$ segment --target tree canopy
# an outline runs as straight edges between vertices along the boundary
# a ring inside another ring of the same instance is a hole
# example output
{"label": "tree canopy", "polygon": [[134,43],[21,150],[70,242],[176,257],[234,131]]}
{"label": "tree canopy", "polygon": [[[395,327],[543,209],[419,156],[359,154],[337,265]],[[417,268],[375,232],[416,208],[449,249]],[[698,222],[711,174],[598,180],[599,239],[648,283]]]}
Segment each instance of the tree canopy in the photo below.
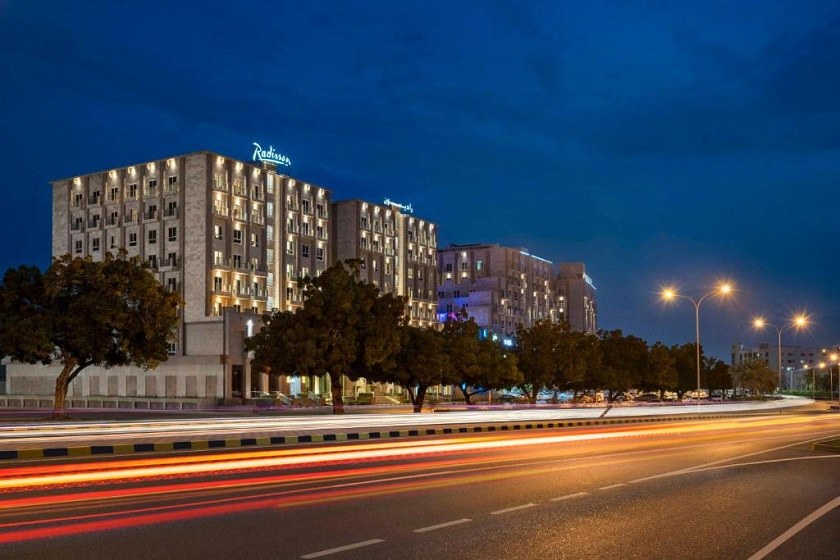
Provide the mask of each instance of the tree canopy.
{"label": "tree canopy", "polygon": [[92,365],[108,368],[132,364],[150,370],[168,358],[168,345],[177,327],[180,296],[166,290],[137,258],[126,258],[122,252],[118,257],[107,253],[102,261],[64,256],[55,260],[43,275],[36,267],[22,267],[7,270],[0,288],[0,351],[18,362],[50,364],[56,362],[63,366],[56,380],[54,412],[57,417],[66,417],[66,398],[69,385],[84,369]]}
{"label": "tree canopy", "polygon": [[330,375],[331,392],[334,413],[343,413],[341,376],[356,379],[375,372],[376,368],[390,369],[392,361],[400,348],[405,310],[405,299],[390,294],[380,295],[377,287],[356,279],[360,261],[351,260],[337,263],[315,278],[304,278],[299,281],[303,287],[303,306],[295,313],[276,311],[266,316],[263,328],[246,342],[247,347],[255,352],[254,365],[290,375]]}

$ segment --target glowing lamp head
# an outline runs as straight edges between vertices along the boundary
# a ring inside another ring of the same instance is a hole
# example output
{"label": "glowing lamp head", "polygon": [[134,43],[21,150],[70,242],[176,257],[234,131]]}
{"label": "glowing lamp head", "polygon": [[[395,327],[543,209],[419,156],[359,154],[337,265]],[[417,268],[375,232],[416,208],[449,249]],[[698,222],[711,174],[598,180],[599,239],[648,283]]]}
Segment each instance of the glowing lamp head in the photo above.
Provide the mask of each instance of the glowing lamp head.
{"label": "glowing lamp head", "polygon": [[718,290],[721,295],[728,295],[732,292],[733,288],[731,284],[729,283],[724,283],[719,286]]}
{"label": "glowing lamp head", "polygon": [[766,326],[766,322],[763,318],[759,317],[760,318],[755,318],[753,322],[753,326],[758,329],[764,328]]}
{"label": "glowing lamp head", "polygon": [[837,361],[838,359],[838,354],[834,353],[833,352],[830,356],[831,361]]}
{"label": "glowing lamp head", "polygon": [[804,314],[800,314],[795,317],[793,321],[793,325],[798,328],[802,328],[808,325],[808,318]]}
{"label": "glowing lamp head", "polygon": [[661,292],[661,298],[666,301],[671,301],[676,298],[677,294],[673,288],[664,288]]}

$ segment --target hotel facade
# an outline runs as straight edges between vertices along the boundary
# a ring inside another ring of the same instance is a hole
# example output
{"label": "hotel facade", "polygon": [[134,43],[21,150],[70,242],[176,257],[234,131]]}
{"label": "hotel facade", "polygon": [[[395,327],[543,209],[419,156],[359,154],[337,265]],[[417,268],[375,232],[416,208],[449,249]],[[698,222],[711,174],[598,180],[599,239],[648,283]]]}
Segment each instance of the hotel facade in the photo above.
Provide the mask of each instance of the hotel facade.
{"label": "hotel facade", "polygon": [[[362,279],[376,285],[382,292],[405,296],[411,325],[428,326],[436,324],[437,292],[436,255],[437,225],[413,215],[411,207],[386,201],[380,204],[353,199],[333,204],[331,190],[284,174],[289,159],[255,145],[254,161],[246,162],[205,150],[52,181],[52,256],[69,255],[99,260],[121,250],[148,263],[152,272],[167,290],[178,292],[184,300],[176,335],[170,343],[169,359],[152,372],[131,366],[109,369],[90,367],[71,383],[68,398],[72,407],[101,406],[136,408],[203,406],[276,389],[288,394],[329,392],[325,378],[293,378],[252,371],[243,340],[260,328],[263,314],[274,309],[293,311],[303,305],[299,278],[317,276],[334,262],[354,258],[363,259]],[[20,395],[53,395],[55,366],[6,364],[6,393]],[[365,390],[365,385],[344,384],[354,391]]]}

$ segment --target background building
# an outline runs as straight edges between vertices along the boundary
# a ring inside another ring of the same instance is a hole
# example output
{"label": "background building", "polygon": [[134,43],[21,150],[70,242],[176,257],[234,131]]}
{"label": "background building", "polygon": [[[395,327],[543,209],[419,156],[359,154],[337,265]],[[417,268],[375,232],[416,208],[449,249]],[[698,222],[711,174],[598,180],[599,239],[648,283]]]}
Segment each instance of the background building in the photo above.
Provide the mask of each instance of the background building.
{"label": "background building", "polygon": [[566,305],[566,314],[565,318],[575,330],[593,334],[597,332],[596,289],[591,278],[586,273],[584,263],[580,262],[559,263],[559,272],[555,280],[557,292],[564,298]]}
{"label": "background building", "polygon": [[[782,366],[782,389],[795,388],[800,385],[799,380],[806,369],[810,375],[810,369],[819,365],[820,362],[827,361],[822,348],[806,347],[783,344],[781,348]],[[765,360],[773,371],[779,372],[779,345],[761,341],[758,346],[748,347],[740,342],[731,346],[731,365],[741,365],[747,360],[756,358]]]}
{"label": "background building", "polygon": [[497,244],[472,244],[468,245],[452,245],[438,251],[438,319],[442,322],[464,310],[483,328],[500,336],[510,336],[515,334],[517,326],[531,327],[538,320],[561,320],[564,316],[563,299],[554,291],[552,265],[550,261],[530,254],[523,249],[504,247]]}
{"label": "background building", "polygon": [[436,324],[437,290],[436,244],[437,228],[435,224],[416,217],[407,212],[404,206],[396,204],[378,204],[357,200],[346,200],[333,203],[333,259],[340,262],[349,259],[359,259],[363,261],[361,279],[377,286],[381,293],[390,293],[407,298],[410,323],[416,326],[431,326]]}

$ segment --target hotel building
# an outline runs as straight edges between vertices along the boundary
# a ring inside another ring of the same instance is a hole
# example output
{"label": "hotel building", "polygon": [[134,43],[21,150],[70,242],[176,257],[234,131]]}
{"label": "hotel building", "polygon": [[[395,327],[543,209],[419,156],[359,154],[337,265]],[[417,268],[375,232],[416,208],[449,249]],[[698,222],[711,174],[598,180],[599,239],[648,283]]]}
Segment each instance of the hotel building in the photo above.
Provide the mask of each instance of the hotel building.
{"label": "hotel building", "polygon": [[584,262],[570,262],[558,264],[559,271],[555,281],[556,290],[566,302],[566,311],[565,318],[574,330],[593,334],[597,333],[597,326],[596,299],[595,295],[596,289],[592,280],[586,273]]}
{"label": "hotel building", "polygon": [[407,298],[407,314],[412,325],[427,327],[437,324],[436,310],[437,302],[436,225],[412,215],[410,206],[387,202],[378,204],[357,200],[346,200],[333,203],[332,210],[333,244],[333,261],[356,259],[362,260],[361,279],[377,286],[381,293],[390,293]]}
{"label": "hotel building", "polygon": [[[218,399],[249,395],[252,389],[268,390],[268,375],[252,372],[241,341],[259,327],[260,315],[271,309],[291,310],[302,304],[297,278],[320,273],[330,265],[330,190],[279,173],[274,164],[242,161],[203,151],[53,181],[53,215],[52,254],[56,257],[65,254],[97,260],[122,249],[148,263],[160,282],[168,289],[180,293],[184,301],[177,335],[170,344],[170,359],[153,372],[131,367],[106,369],[90,367],[70,385],[69,399],[103,395],[123,397],[141,407],[143,398]],[[9,365],[9,392],[19,394],[52,394],[55,375],[42,366]]]}

